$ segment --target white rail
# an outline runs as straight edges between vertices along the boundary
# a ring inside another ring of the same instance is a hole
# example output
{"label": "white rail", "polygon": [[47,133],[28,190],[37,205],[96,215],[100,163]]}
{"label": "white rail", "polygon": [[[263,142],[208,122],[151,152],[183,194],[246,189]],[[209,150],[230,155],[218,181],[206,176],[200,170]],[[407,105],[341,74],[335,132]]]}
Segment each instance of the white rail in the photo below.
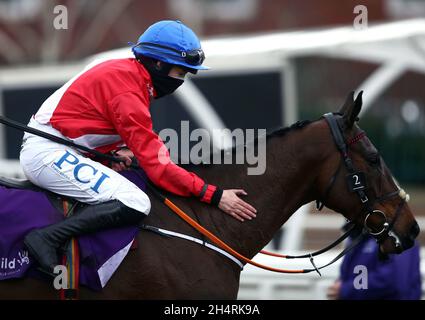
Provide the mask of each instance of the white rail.
{"label": "white rail", "polygon": [[0,176],[10,177],[19,178],[25,178],[24,174],[20,165],[19,161],[15,160],[6,160],[2,159],[1,161],[0,159]]}

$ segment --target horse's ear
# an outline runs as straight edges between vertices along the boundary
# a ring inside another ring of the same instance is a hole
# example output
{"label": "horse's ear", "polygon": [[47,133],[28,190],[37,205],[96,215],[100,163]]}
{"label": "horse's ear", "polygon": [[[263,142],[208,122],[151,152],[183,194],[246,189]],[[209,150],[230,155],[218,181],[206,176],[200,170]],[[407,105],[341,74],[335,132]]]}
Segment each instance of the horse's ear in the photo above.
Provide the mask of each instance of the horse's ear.
{"label": "horse's ear", "polygon": [[347,110],[353,105],[354,101],[354,91],[351,91],[348,95],[344,104],[340,109],[338,112],[339,113],[342,115],[344,115]]}
{"label": "horse's ear", "polygon": [[363,91],[361,91],[357,96],[353,103],[348,108],[344,110],[343,117],[346,124],[348,128],[350,128],[355,124],[353,123],[359,120],[358,116],[361,110],[362,104],[362,97]]}

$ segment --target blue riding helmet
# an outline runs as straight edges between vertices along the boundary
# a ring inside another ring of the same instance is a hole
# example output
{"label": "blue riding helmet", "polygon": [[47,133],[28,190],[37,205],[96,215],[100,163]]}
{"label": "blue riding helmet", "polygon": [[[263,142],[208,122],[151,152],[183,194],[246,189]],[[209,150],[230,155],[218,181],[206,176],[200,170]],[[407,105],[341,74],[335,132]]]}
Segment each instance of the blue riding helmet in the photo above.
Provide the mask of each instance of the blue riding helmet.
{"label": "blue riding helmet", "polygon": [[137,44],[131,48],[136,57],[141,55],[162,61],[173,65],[177,65],[198,70],[207,70],[211,68],[202,65],[205,57],[198,38],[194,32],[180,21],[164,20],[151,25],[139,38]]}

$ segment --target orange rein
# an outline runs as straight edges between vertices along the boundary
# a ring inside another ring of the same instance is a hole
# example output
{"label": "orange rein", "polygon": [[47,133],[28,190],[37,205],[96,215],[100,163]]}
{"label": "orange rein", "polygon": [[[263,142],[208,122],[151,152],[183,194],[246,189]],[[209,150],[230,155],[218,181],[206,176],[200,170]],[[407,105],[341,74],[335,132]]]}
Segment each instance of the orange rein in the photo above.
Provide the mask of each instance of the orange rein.
{"label": "orange rein", "polygon": [[[200,225],[179,208],[172,202],[169,199],[165,198],[164,203],[175,213],[195,229],[199,232],[205,236],[215,244],[236,258],[244,262],[263,269],[275,272],[284,273],[291,273],[293,274],[306,273],[307,270],[302,269],[296,270],[291,270],[275,268],[264,265],[256,262],[244,256],[232,248],[209,231]],[[285,258],[288,256],[273,253],[266,251],[261,251],[261,253],[277,257]]]}
{"label": "orange rein", "polygon": [[[206,229],[201,226],[173,203],[159,192],[149,181],[138,172],[139,166],[137,163],[133,163],[129,166],[137,171],[136,172],[139,176],[159,199],[162,199],[164,203],[174,212],[198,231],[209,239],[215,244],[236,258],[242,261],[263,269],[281,273],[307,273],[313,269],[288,270],[269,267],[255,262],[247,258],[233,249]],[[15,121],[6,118],[0,115],[0,123],[4,124],[10,127],[36,135],[57,143],[74,148],[85,151],[93,155],[119,164],[122,160],[119,159],[111,155],[105,154],[97,150],[89,148],[85,146],[77,144],[71,141],[51,134],[25,125]],[[262,251],[262,253],[272,255],[278,257],[286,258],[286,256],[268,253],[267,251]]]}

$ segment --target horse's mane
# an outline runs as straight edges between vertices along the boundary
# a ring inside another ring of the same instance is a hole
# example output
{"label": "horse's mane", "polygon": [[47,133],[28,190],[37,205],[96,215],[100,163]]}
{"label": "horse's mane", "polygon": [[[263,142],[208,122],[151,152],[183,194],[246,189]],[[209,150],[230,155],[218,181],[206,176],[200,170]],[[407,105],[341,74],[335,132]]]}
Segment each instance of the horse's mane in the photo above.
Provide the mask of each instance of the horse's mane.
{"label": "horse's mane", "polygon": [[[266,142],[273,138],[278,137],[282,137],[292,131],[302,129],[314,121],[308,120],[301,120],[287,127],[280,127],[266,134]],[[195,166],[197,167],[202,166],[209,166],[213,164],[213,152],[210,155],[210,160],[211,160],[209,164],[204,163],[198,164],[191,164],[193,163],[185,164],[178,164],[184,168],[189,168]],[[222,150],[219,151],[221,157],[225,153],[231,152],[233,156],[237,151],[240,146],[234,146],[230,149]],[[257,146],[257,143],[260,137],[256,136],[250,143],[252,145]]]}
{"label": "horse's mane", "polygon": [[267,134],[267,140],[273,137],[281,137],[294,130],[303,128],[312,122],[313,121],[307,120],[300,120],[302,121],[297,121],[297,122],[293,124],[288,127],[281,127]]}

